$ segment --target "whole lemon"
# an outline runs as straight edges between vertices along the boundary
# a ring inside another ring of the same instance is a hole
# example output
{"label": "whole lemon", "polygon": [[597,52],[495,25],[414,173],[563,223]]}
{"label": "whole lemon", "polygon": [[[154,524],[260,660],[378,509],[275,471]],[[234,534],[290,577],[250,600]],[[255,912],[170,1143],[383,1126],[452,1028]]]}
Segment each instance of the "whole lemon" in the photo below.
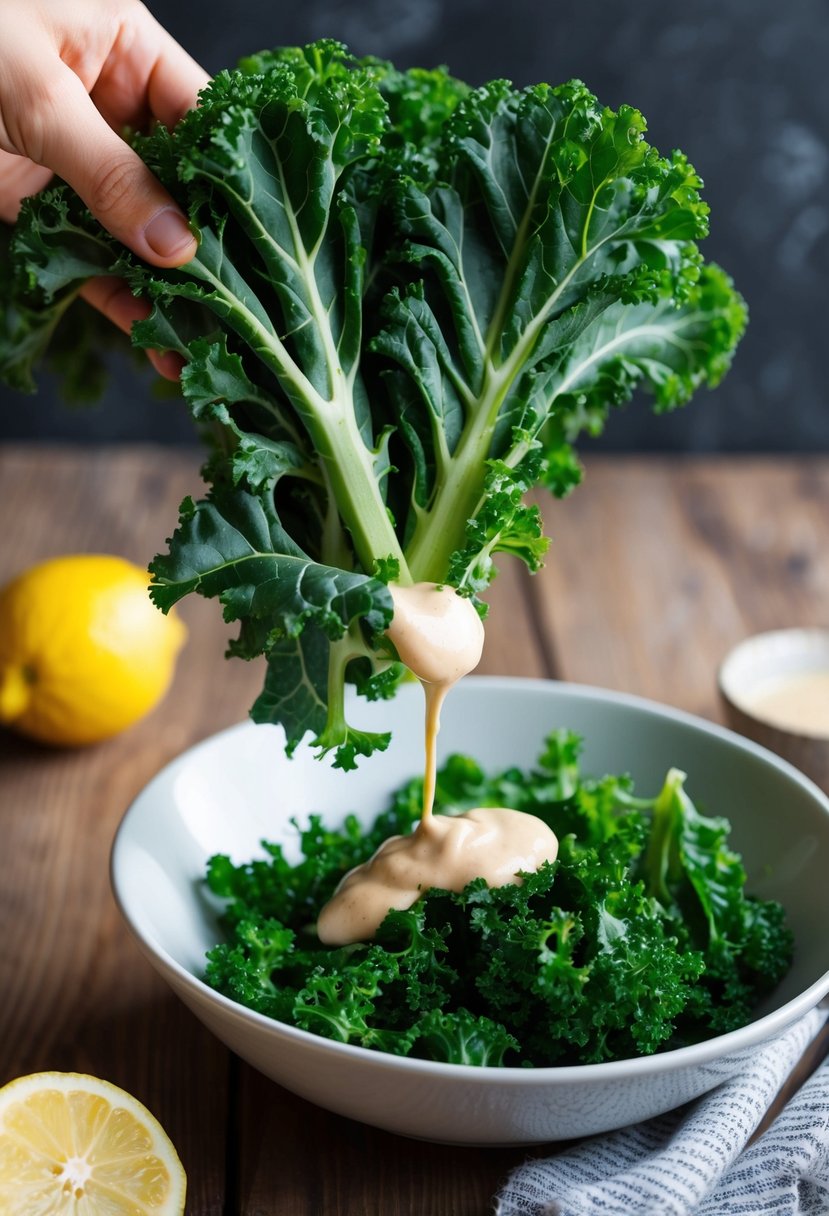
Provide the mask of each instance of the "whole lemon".
{"label": "whole lemon", "polygon": [[137,721],[162,698],[172,679],[176,657],[187,633],[176,615],[165,616],[149,601],[147,572],[119,557],[103,555],[79,555],[54,558],[28,569],[0,591],[0,722],[42,742],[60,745],[90,744],[114,735]]}

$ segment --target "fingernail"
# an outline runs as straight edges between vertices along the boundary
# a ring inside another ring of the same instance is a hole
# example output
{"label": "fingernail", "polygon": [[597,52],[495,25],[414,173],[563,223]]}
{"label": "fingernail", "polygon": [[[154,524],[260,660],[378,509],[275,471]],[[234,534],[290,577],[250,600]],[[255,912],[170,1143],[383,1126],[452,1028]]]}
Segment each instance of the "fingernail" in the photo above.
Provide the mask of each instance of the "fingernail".
{"label": "fingernail", "polygon": [[186,248],[194,243],[194,237],[183,214],[174,207],[166,207],[156,213],[145,228],[144,233],[148,245],[160,257],[171,258],[183,252]]}

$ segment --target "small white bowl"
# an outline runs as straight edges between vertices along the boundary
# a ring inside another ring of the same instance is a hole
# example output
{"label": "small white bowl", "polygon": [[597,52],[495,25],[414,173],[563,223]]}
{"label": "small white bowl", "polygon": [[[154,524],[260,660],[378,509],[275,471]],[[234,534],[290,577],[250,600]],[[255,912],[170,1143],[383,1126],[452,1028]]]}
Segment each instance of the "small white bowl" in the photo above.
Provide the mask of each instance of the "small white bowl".
{"label": "small white bowl", "polygon": [[743,1068],[760,1045],[807,1012],[829,991],[829,882],[829,799],[786,762],[727,730],[666,707],[615,692],[543,681],[471,677],[461,682],[444,709],[439,751],[471,753],[490,769],[534,765],[546,732],[563,725],[585,736],[584,770],[589,773],[631,772],[641,793],[657,792],[670,765],[687,770],[691,795],[710,813],[727,815],[754,894],[784,902],[797,949],[791,971],[748,1026],[693,1046],[621,1062],[555,1068],[478,1068],[403,1058],[331,1041],[269,1019],[219,994],[202,981],[205,951],[221,938],[214,904],[202,884],[207,857],[223,851],[239,862],[261,854],[261,838],[287,842],[296,837],[287,820],[321,810],[335,824],[350,810],[370,822],[401,782],[422,770],[422,694],[417,686],[402,688],[393,702],[360,703],[358,724],[394,731],[392,746],[349,775],[332,769],[302,749],[291,762],[284,757],[279,729],[244,724],[210,738],[171,763],[140,794],[124,817],[112,851],[112,881],[118,903],[143,952],[190,1008],[230,1048],[279,1084],[332,1111],[395,1132],[430,1140],[484,1145],[544,1142],[594,1134],[654,1116],[696,1097]]}
{"label": "small white bowl", "polygon": [[816,723],[807,727],[788,727],[758,698],[765,692],[793,680],[829,671],[829,630],[814,628],[789,628],[767,632],[749,637],[732,649],[721,665],[718,676],[719,687],[729,726],[784,757],[825,789],[829,791],[829,730]]}

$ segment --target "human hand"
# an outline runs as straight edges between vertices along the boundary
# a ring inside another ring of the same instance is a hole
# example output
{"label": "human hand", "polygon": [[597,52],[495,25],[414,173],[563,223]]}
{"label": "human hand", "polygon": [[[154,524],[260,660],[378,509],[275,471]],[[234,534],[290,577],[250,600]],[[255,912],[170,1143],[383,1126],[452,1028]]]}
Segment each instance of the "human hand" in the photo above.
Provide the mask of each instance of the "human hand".
{"label": "human hand", "polygon": [[[143,129],[155,118],[171,128],[192,105],[209,78],[137,0],[0,0],[0,208],[0,219],[14,222],[22,198],[43,188],[55,172],[74,188],[100,222],[117,238],[148,262],[165,267],[183,264],[195,254],[196,242],[180,209],[128,144],[116,133],[124,128]],[[150,312],[147,302],[135,298],[123,281],[112,277],[89,280],[81,294],[125,332]],[[174,379],[182,363],[176,354],[155,355],[151,359],[161,373]]]}

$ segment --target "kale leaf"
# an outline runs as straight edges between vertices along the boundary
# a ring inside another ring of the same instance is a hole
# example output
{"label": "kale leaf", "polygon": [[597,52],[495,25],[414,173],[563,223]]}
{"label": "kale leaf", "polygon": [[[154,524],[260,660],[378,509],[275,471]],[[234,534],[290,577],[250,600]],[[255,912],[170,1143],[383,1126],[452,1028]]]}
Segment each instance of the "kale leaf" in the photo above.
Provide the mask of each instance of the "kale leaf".
{"label": "kale leaf", "polygon": [[684,788],[686,774],[672,768],[654,805],[651,836],[637,867],[649,892],[680,924],[683,945],[703,951],[707,966],[699,986],[693,1019],[688,1018],[684,1033],[704,1037],[710,1025],[716,1030],[730,1029],[733,1016],[747,1021],[759,993],[772,988],[786,972],[790,955],[790,937],[780,905],[772,901],[760,901],[743,895],[746,877],[740,857],[729,848],[727,819],[706,817],[697,810]]}

